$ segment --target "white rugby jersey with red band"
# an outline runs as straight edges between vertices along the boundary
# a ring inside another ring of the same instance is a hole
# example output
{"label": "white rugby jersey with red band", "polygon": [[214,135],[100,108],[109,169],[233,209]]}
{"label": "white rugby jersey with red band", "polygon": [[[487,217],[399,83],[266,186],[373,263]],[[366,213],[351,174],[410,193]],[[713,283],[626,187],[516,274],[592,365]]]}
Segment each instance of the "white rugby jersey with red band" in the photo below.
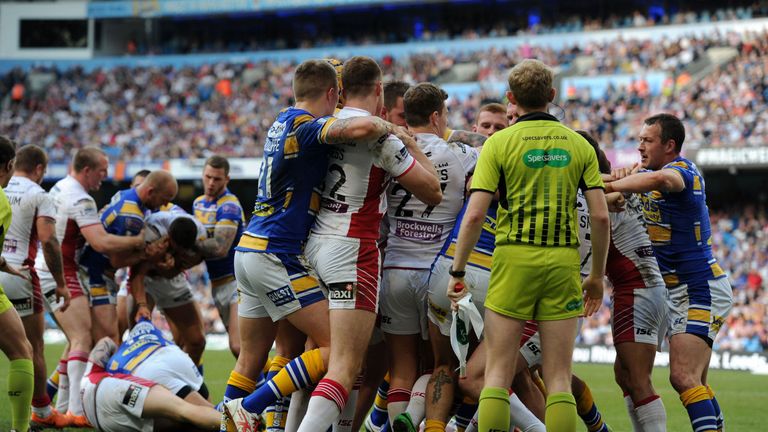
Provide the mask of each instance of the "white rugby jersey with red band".
{"label": "white rugby jersey with red band", "polygon": [[435,207],[425,205],[399,184],[394,182],[389,187],[387,193],[387,218],[389,228],[384,268],[429,269],[454,228],[457,216],[464,204],[466,180],[468,175],[474,170],[479,154],[476,149],[460,143],[450,144],[434,134],[420,134],[415,135],[419,146],[433,164],[438,174],[443,195],[441,203]]}
{"label": "white rugby jersey with red band", "polygon": [[[95,201],[77,180],[69,175],[54,185],[49,194],[55,208],[56,234],[61,246],[64,274],[66,283],[73,299],[84,294],[77,275],[79,258],[85,245],[85,239],[82,235],[81,228],[101,223]],[[48,271],[41,249],[38,251],[35,268],[39,270]]]}
{"label": "white rugby jersey with red band", "polygon": [[33,268],[38,248],[38,237],[36,227],[36,218],[45,217],[55,220],[55,208],[49,196],[40,185],[25,177],[14,176],[4,190],[9,200],[14,217],[5,238],[2,255],[7,262],[15,266],[25,265]]}
{"label": "white rugby jersey with red band", "polygon": [[[409,171],[417,163],[400,140],[391,135],[382,142],[355,143],[336,145],[329,151],[328,173],[324,183],[321,208],[311,233],[325,235],[336,235],[353,238],[377,240],[379,236],[379,228],[386,205],[383,195],[391,177],[398,177]],[[335,115],[340,119],[372,115],[361,109],[346,107]]]}

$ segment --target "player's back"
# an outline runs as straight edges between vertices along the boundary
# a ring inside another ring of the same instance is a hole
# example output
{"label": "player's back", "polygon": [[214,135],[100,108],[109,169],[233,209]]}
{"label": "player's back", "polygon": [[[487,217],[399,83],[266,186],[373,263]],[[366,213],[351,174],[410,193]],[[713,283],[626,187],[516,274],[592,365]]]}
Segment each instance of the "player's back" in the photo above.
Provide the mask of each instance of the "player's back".
{"label": "player's back", "polygon": [[[65,273],[76,274],[79,258],[85,245],[85,240],[81,233],[81,228],[95,224],[101,223],[95,201],[77,180],[69,175],[55,184],[48,194],[55,207],[56,235],[61,246],[63,265]],[[36,269],[49,271],[42,256],[42,251],[38,251],[36,262]]]}
{"label": "player's back", "polygon": [[433,134],[417,134],[416,138],[420,148],[433,164],[438,174],[443,198],[438,206],[428,206],[417,199],[397,182],[392,182],[387,189],[387,216],[389,229],[384,267],[429,268],[453,230],[457,215],[461,210],[465,200],[465,187],[468,174],[474,169],[478,155],[477,150],[462,144],[448,144],[441,138]]}
{"label": "player's back", "polygon": [[[379,227],[386,205],[383,195],[390,178],[404,174],[415,162],[401,142],[393,136],[389,136],[383,142],[375,141],[368,143],[351,143],[332,146],[329,152],[328,168],[322,192],[322,205],[312,232],[317,234],[369,239],[377,239],[379,235]],[[339,119],[367,116],[371,114],[363,110],[351,107],[345,107],[336,114]]]}
{"label": "player's back", "polygon": [[236,250],[240,251],[301,253],[302,245],[308,236],[309,230],[320,207],[320,186],[325,175],[327,166],[326,145],[321,143],[321,138],[335,119],[329,117],[315,118],[309,112],[291,107],[281,111],[269,130],[265,143],[263,160],[260,171],[258,192],[251,219],[241,238]]}
{"label": "player's back", "polygon": [[[496,226],[498,202],[494,200],[490,204],[485,216],[480,235],[468,259],[467,264],[484,270],[490,271],[492,262],[492,256],[495,248],[496,234]],[[468,199],[464,204],[456,217],[456,221],[451,234],[441,249],[440,254],[450,258],[455,258],[456,245],[462,221],[468,206]]]}
{"label": "player's back", "polygon": [[2,256],[11,264],[17,266],[25,265],[33,267],[38,247],[37,232],[35,228],[37,216],[54,217],[53,205],[43,188],[35,182],[25,177],[19,176],[13,176],[5,189],[14,217],[5,239]]}
{"label": "player's back", "polygon": [[689,160],[679,157],[661,169],[672,169],[678,172],[684,180],[685,188],[679,193],[653,191],[642,195],[644,213],[651,242],[667,286],[673,287],[681,283],[701,282],[726,277],[725,273],[714,258],[711,248],[711,229],[705,191],[705,182],[697,167]]}
{"label": "player's back", "polygon": [[161,331],[155,327],[152,323],[146,320],[143,320],[136,324],[129,334],[127,339],[121,344],[107,363],[107,371],[113,373],[124,373],[129,374],[152,354],[159,349],[166,346],[173,345],[173,343],[165,338]]}

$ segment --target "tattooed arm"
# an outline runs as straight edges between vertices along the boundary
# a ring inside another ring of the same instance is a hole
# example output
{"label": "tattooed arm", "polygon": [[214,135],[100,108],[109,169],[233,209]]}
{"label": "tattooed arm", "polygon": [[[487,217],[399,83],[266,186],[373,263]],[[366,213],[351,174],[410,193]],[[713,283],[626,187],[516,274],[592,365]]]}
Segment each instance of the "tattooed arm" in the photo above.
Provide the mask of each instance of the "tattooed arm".
{"label": "tattooed arm", "polygon": [[482,146],[488,137],[484,135],[477,133],[469,131],[461,130],[454,130],[451,134],[447,141],[449,143],[460,142],[468,145],[472,147],[478,147]]}
{"label": "tattooed arm", "polygon": [[325,132],[321,137],[321,141],[326,144],[339,144],[351,142],[367,142],[375,140],[382,140],[397,130],[396,126],[376,116],[366,116],[343,119],[337,119],[330,124]]}
{"label": "tattooed arm", "polygon": [[227,256],[237,233],[237,226],[223,224],[221,223],[217,223],[214,230],[214,236],[203,241],[197,243],[198,251],[206,258],[221,258]]}

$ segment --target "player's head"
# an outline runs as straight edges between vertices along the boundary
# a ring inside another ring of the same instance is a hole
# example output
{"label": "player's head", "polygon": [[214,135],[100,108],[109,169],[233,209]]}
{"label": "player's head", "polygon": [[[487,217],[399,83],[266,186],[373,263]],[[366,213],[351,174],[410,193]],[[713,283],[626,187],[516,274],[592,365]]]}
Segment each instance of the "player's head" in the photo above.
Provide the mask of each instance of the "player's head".
{"label": "player's head", "polygon": [[14,169],[14,164],[16,152],[16,143],[5,136],[0,136],[0,186],[5,188],[13,175]]}
{"label": "player's head", "polygon": [[641,163],[643,168],[654,170],[659,169],[676,158],[680,154],[685,137],[685,129],[680,119],[673,115],[669,114],[659,114],[646,118],[640,132],[638,150],[641,156]]}
{"label": "player's head", "polygon": [[196,223],[190,217],[176,217],[169,227],[169,238],[174,249],[182,249],[188,251],[192,251],[196,250],[196,245],[198,230]]}
{"label": "player's head", "polygon": [[554,75],[551,69],[540,61],[531,59],[526,59],[516,65],[510,72],[508,78],[508,82],[510,90],[506,93],[509,101],[516,104],[518,109],[518,113],[523,112],[545,111],[548,104],[554,99],[555,93],[553,86]]}
{"label": "player's head", "polygon": [[339,90],[339,100],[337,104],[337,108],[340,109],[344,107],[345,100],[343,96],[342,74],[343,68],[343,61],[333,58],[326,58],[325,61],[329,63],[335,70],[337,75],[337,82]]}
{"label": "player's head", "polygon": [[224,157],[219,155],[215,155],[210,157],[206,160],[202,176],[205,195],[210,198],[215,198],[221,195],[227,186],[230,179],[229,174],[230,166],[228,160]]}
{"label": "player's head", "polygon": [[150,209],[156,209],[169,203],[174,199],[178,191],[178,187],[176,179],[168,171],[162,170],[156,170],[151,172],[145,179],[136,189],[138,195],[144,205]]}
{"label": "player's head", "polygon": [[342,84],[344,97],[347,104],[354,100],[359,102],[374,98],[376,98],[376,107],[371,107],[376,114],[380,113],[383,106],[382,72],[379,66],[372,58],[363,56],[356,56],[345,61],[342,73]]}
{"label": "player's head", "polygon": [[507,110],[501,103],[489,103],[481,107],[479,111],[475,122],[471,129],[475,132],[489,137],[500,130],[504,129],[509,126],[509,122],[507,118]]}
{"label": "player's head", "polygon": [[74,157],[72,164],[72,170],[74,175],[87,191],[95,191],[99,189],[103,180],[107,177],[109,162],[106,153],[102,150],[96,147],[88,146],[78,150]]}
{"label": "player's head", "polygon": [[325,116],[333,114],[339,100],[339,91],[336,71],[329,63],[324,60],[307,60],[299,65],[295,71],[292,85],[293,89],[294,97],[297,103],[302,103],[314,105],[318,111],[311,113],[317,116]]}
{"label": "player's head", "polygon": [[131,188],[135,188],[139,186],[146,178],[150,173],[152,171],[145,169],[143,169],[135,173],[130,186]]}
{"label": "player's head", "polygon": [[410,87],[408,83],[401,81],[392,81],[384,84],[383,88],[384,98],[384,105],[382,111],[382,117],[389,122],[402,127],[406,127],[403,98],[405,94]]}
{"label": "player's head", "polygon": [[445,101],[448,97],[447,93],[442,89],[431,83],[420,83],[406,91],[404,98],[405,117],[408,127],[413,128],[426,129],[442,138],[447,127],[447,121],[448,113]]}
{"label": "player's head", "polygon": [[516,123],[518,118],[519,118],[519,115],[517,111],[517,106],[515,103],[509,102],[507,103],[506,112],[506,116],[509,125],[512,125]]}
{"label": "player's head", "polygon": [[38,146],[34,145],[27,145],[22,147],[16,152],[15,169],[16,174],[22,174],[37,183],[41,183],[46,171],[48,160],[47,156],[44,150]]}
{"label": "player's head", "polygon": [[611,164],[603,151],[600,147],[598,142],[587,132],[582,130],[577,130],[576,132],[587,140],[594,150],[597,157],[600,172],[606,174],[610,174],[611,170]]}

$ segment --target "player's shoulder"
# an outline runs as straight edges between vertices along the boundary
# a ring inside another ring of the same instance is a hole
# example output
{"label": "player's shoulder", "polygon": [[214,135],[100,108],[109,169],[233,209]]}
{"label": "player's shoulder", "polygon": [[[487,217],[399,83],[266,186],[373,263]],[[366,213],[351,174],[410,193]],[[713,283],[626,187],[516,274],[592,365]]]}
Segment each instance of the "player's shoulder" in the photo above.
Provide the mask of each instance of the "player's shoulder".
{"label": "player's shoulder", "polygon": [[676,159],[668,163],[661,168],[664,169],[674,169],[687,171],[695,173],[698,173],[698,169],[695,164],[691,161],[679,155]]}
{"label": "player's shoulder", "polygon": [[235,205],[238,207],[242,207],[237,196],[232,193],[227,189],[222,196],[218,198],[217,202],[217,206],[221,207],[228,205]]}

